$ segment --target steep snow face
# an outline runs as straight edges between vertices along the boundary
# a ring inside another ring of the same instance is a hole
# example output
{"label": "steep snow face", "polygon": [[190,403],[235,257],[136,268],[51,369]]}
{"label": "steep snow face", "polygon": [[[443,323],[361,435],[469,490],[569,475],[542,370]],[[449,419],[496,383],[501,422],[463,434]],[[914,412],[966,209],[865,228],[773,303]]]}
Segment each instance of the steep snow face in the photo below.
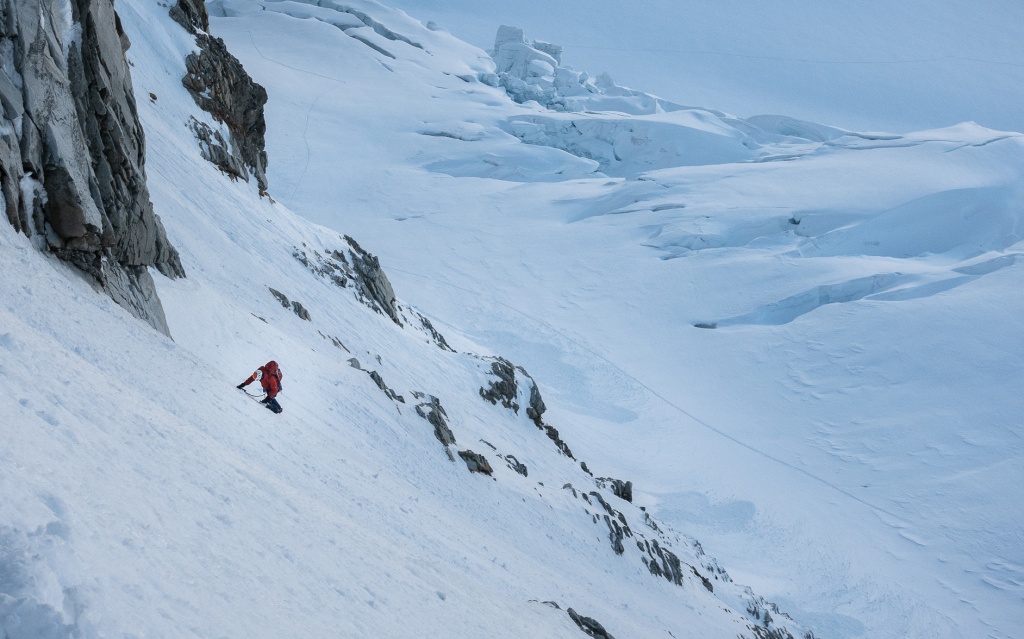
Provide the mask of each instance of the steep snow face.
{"label": "steep snow face", "polygon": [[[1018,634],[1023,558],[1021,398],[1022,137],[968,125],[909,135],[863,135],[776,116],[742,120],[704,108],[641,116],[552,112],[478,80],[497,68],[490,55],[375,2],[217,2],[212,25],[268,91],[269,199],[206,163],[188,125],[191,117],[215,127],[180,82],[195,42],[158,3],[119,3],[139,95],[152,198],[190,278],[156,281],[176,343],[152,331],[0,224],[0,384],[10,401],[0,402],[0,627],[7,636],[406,636],[410,635],[575,636],[598,622],[611,637],[781,635],[781,630],[835,637],[1013,637]],[[232,387],[269,358],[284,367],[283,415],[273,415]],[[633,128],[667,144],[665,153],[625,155],[645,145],[600,139],[601,127]],[[516,122],[543,127],[530,145],[512,132]],[[572,139],[561,130],[584,119],[603,122]],[[613,478],[633,480],[631,503]],[[783,604],[775,609],[732,579]],[[364,248],[380,255],[390,283]],[[338,229],[317,228],[288,209]]]}
{"label": "steep snow face", "polygon": [[[1015,637],[1018,632],[1024,521],[1018,508],[1024,447],[1019,426],[1024,299],[1021,295],[1023,137],[968,124],[911,134],[861,134],[784,117],[737,118],[703,108],[648,115],[556,112],[534,103],[515,104],[505,91],[476,80],[499,67],[489,56],[390,10],[361,3],[357,7],[397,36],[367,44],[330,24],[338,18],[302,19],[303,3],[224,3],[213,25],[268,90],[269,147],[274,195],[309,218],[374,242],[397,288],[445,329],[457,325],[471,339],[524,365],[543,385],[549,414],[576,455],[634,481],[634,501],[699,537],[737,575],[799,614],[822,637]],[[627,157],[619,149],[644,149],[603,135],[606,129],[645,131],[667,154]],[[559,64],[556,46],[532,44]]]}

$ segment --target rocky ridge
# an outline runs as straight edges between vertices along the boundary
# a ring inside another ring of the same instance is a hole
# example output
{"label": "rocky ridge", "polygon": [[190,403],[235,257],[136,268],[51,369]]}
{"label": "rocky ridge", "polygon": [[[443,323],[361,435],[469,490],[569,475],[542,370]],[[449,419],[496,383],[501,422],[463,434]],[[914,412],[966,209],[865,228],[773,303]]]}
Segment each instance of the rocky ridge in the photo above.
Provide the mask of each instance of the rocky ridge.
{"label": "rocky ridge", "polygon": [[229,52],[223,40],[209,34],[209,20],[205,5],[201,0],[179,0],[170,10],[171,17],[194,36],[199,50],[188,55],[185,62],[187,73],[181,81],[197,103],[223,130],[216,128],[193,117],[189,124],[200,145],[202,156],[233,178],[248,181],[251,174],[255,179],[261,194],[265,194],[268,187],[266,169],[268,161],[264,137],[266,130],[263,108],[267,100],[267,92],[262,86],[254,82],[237,58]]}
{"label": "rocky ridge", "polygon": [[148,267],[153,266],[168,277],[184,277],[184,269],[153,208],[146,183],[144,135],[139,120],[125,53],[131,44],[111,3],[99,0],[0,0],[0,204],[14,228],[32,238],[38,248],[49,251],[84,273],[121,306],[166,334],[170,333]]}
{"label": "rocky ridge", "polygon": [[305,245],[301,248],[295,247],[292,256],[314,274],[332,283],[339,288],[351,290],[357,299],[372,310],[386,317],[399,327],[409,325],[422,332],[442,350],[454,352],[443,336],[428,319],[415,309],[399,302],[390,282],[377,257],[366,251],[351,237],[345,235],[342,239],[345,246],[341,248],[325,248],[317,250]]}

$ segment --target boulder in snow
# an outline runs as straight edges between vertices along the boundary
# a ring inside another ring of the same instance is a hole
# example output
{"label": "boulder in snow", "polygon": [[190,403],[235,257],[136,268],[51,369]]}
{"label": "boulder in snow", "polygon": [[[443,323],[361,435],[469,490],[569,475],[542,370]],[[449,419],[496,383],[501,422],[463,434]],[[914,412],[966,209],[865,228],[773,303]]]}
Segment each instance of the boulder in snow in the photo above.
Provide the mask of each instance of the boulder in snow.
{"label": "boulder in snow", "polygon": [[470,450],[465,450],[458,453],[461,458],[465,461],[470,472],[477,472],[492,476],[493,470],[485,457]]}

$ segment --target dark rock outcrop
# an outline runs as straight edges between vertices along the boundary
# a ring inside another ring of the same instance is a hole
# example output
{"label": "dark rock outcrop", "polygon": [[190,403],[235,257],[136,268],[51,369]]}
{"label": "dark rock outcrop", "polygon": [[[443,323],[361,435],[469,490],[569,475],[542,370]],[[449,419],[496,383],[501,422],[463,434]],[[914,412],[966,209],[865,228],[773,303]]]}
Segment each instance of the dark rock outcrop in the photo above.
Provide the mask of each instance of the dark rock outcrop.
{"label": "dark rock outcrop", "polygon": [[527,415],[540,430],[544,431],[562,453],[571,459],[575,459],[567,444],[560,437],[558,431],[554,427],[543,422],[542,416],[546,409],[535,381],[523,368],[514,365],[506,359],[499,357],[491,362],[491,373],[496,379],[490,381],[488,388],[480,388],[479,393],[482,398],[495,405],[499,404],[518,413],[520,406],[518,402],[519,390],[517,374],[521,374],[530,383],[530,391]]}
{"label": "dark rock outcrop", "polygon": [[208,125],[193,119],[190,125],[200,143],[204,158],[213,163],[230,176],[248,181],[251,173],[255,178],[262,195],[268,187],[266,172],[268,161],[265,145],[266,124],[263,110],[268,98],[266,90],[252,80],[238,59],[229,52],[223,40],[208,34],[209,20],[205,6],[201,0],[179,0],[170,10],[170,15],[195,37],[199,51],[191,53],[185,60],[186,72],[182,82],[200,107],[226,128],[229,140]]}
{"label": "dark rock outcrop", "polygon": [[405,403],[405,398],[399,395],[385,383],[381,375],[376,371],[367,371],[369,375],[378,387],[386,394],[388,398],[401,403]]}
{"label": "dark rock outcrop", "polygon": [[491,372],[497,379],[489,382],[489,389],[480,388],[479,392],[481,396],[492,404],[499,404],[518,413],[519,405],[517,401],[518,391],[514,364],[500,357],[491,363]]}
{"label": "dark rock outcrop", "polygon": [[444,337],[433,325],[428,318],[417,312],[413,311],[414,314],[418,319],[423,329],[441,349],[451,352],[456,352],[447,342]]}
{"label": "dark rock outcrop", "polygon": [[499,455],[499,457],[503,458],[510,469],[516,472],[524,477],[528,477],[528,469],[526,465],[521,462],[513,455]]}
{"label": "dark rock outcrop", "polygon": [[700,579],[705,588],[710,592],[714,592],[713,585],[709,579],[703,575],[693,566],[690,566],[691,570],[696,577]]}
{"label": "dark rock outcrop", "polygon": [[589,617],[583,616],[575,612],[573,608],[569,608],[567,612],[570,617],[582,631],[589,636],[598,639],[615,639],[612,635],[608,633],[602,625],[594,619]]}
{"label": "dark rock outcrop", "polygon": [[292,254],[294,258],[315,274],[330,281],[340,288],[347,288],[353,275],[352,269],[344,252],[338,250],[326,251],[324,256],[314,252],[312,259],[307,255],[306,251],[295,248]]}
{"label": "dark rock outcrop", "polygon": [[441,333],[436,330],[430,321],[416,310],[399,304],[389,280],[381,268],[378,258],[367,252],[351,237],[345,236],[345,241],[348,245],[348,257],[345,250],[306,251],[295,247],[293,257],[312,272],[341,288],[351,289],[362,303],[388,318],[400,327],[406,324],[423,331],[432,342],[445,351],[454,352]]}
{"label": "dark rock outcrop", "polygon": [[546,411],[546,407],[540,394],[538,386],[531,376],[530,379],[532,383],[530,392],[529,403],[526,411],[529,418],[539,427],[542,425],[542,414]]}
{"label": "dark rock outcrop", "polygon": [[284,294],[280,292],[275,289],[268,287],[272,295],[281,303],[284,308],[290,308],[290,301],[288,297]]}
{"label": "dark rock outcrop", "polygon": [[570,458],[576,460],[567,444],[561,439],[558,431],[552,426],[547,424],[543,424],[542,429],[555,445],[562,454]]}
{"label": "dark rock outcrop", "polygon": [[646,551],[647,555],[642,558],[643,561],[653,575],[663,577],[667,580],[679,586],[683,585],[683,574],[679,558],[669,550],[661,546],[657,540],[645,540],[641,549]]}
{"label": "dark rock outcrop", "polygon": [[625,481],[617,479],[605,477],[595,479],[599,486],[609,488],[614,495],[628,502],[632,502],[632,493],[633,485],[631,481]]}
{"label": "dark rock outcrop", "polygon": [[34,241],[87,274],[118,303],[166,334],[168,328],[148,267],[153,266],[169,277],[185,276],[180,261],[151,205],[145,174],[145,144],[125,55],[130,43],[111,2],[104,0],[69,0],[69,14],[58,0],[0,0],[0,124],[0,201],[11,224]]}
{"label": "dark rock outcrop", "polygon": [[[272,287],[268,287],[269,291],[281,304],[285,308],[290,309],[301,319],[308,321],[313,321],[308,311],[300,302],[293,300],[289,300],[288,296]],[[335,344],[345,348],[340,342],[335,339]]]}
{"label": "dark rock outcrop", "polygon": [[530,602],[533,603],[540,603],[550,607],[557,610],[561,610],[560,606],[557,602],[548,600],[546,601],[540,601],[535,599],[531,599]]}
{"label": "dark rock outcrop", "polygon": [[461,458],[465,461],[470,472],[476,472],[491,475],[493,474],[493,470],[485,457],[470,450],[465,450],[458,453]]}
{"label": "dark rock outcrop", "polygon": [[618,555],[622,555],[625,550],[623,543],[624,538],[634,536],[623,513],[615,509],[605,500],[601,494],[595,491],[592,491],[588,494],[595,499],[605,511],[603,519],[609,530],[609,538],[613,551]]}
{"label": "dark rock outcrop", "polygon": [[623,529],[616,520],[612,519],[606,515],[604,518],[605,522],[609,529],[609,538],[613,551],[618,555],[622,555],[626,549],[623,544],[624,534],[624,530]]}
{"label": "dark rock outcrop", "polygon": [[[620,557],[626,555],[626,539],[632,539],[640,553],[640,559],[651,574],[656,577],[661,577],[678,586],[683,586],[687,574],[692,573],[709,592],[714,593],[714,585],[712,580],[731,581],[726,573],[711,559],[700,562],[701,569],[709,571],[706,575],[695,565],[684,562],[673,552],[657,539],[648,537],[642,531],[634,532],[629,525],[629,521],[624,513],[615,509],[601,493],[596,491],[585,492],[577,490],[568,482],[563,488],[572,492],[573,497],[581,499],[591,506],[597,505],[601,509],[595,513],[589,507],[585,509],[594,524],[599,525],[603,521],[608,530],[608,538],[613,552]],[[761,613],[767,605],[779,614],[778,609],[749,593],[752,608],[747,610],[752,618],[761,619]],[[673,543],[647,513],[643,512],[644,520],[648,527],[667,543]],[[704,554],[698,542],[693,539],[692,544],[698,558]],[[690,573],[683,573],[688,568]]]}
{"label": "dark rock outcrop", "polygon": [[[419,416],[423,418],[434,427],[434,434],[440,443],[446,447],[456,444],[455,437],[447,423],[447,414],[437,397],[429,396],[429,400],[421,403],[416,406],[416,411]],[[427,396],[421,394],[415,393],[418,398],[423,398]]]}
{"label": "dark rock outcrop", "polygon": [[311,317],[307,309],[299,302],[292,300],[292,309],[295,314],[301,319],[308,321],[312,321]]}
{"label": "dark rock outcrop", "polygon": [[237,155],[232,154],[230,142],[225,139],[221,131],[210,127],[207,123],[199,121],[192,117],[189,122],[189,126],[199,143],[202,157],[216,166],[223,172],[233,178],[248,181],[249,172],[242,158]]}
{"label": "dark rock outcrop", "polygon": [[[749,598],[746,610],[748,617],[758,623],[754,625],[748,625],[747,629],[751,631],[756,639],[795,639],[786,626],[780,626],[776,618],[787,624],[793,621],[789,615],[781,611],[777,605],[755,595],[749,588],[745,588],[745,594]],[[804,639],[814,639],[814,633],[807,630],[803,635]]]}
{"label": "dark rock outcrop", "polygon": [[[748,629],[752,632],[755,639],[795,639],[793,635],[784,628],[773,628],[758,626],[749,626]],[[808,633],[807,639],[813,639],[813,633]],[[741,638],[745,639],[745,635],[740,635]]]}
{"label": "dark rock outcrop", "polygon": [[209,31],[209,23],[208,14],[203,0],[178,0],[176,4],[170,8],[170,16],[192,34],[201,32],[205,33]]}
{"label": "dark rock outcrop", "polygon": [[352,261],[353,267],[357,275],[356,282],[357,288],[368,301],[372,307],[388,316],[398,325],[403,325],[398,314],[397,301],[394,291],[386,275],[381,268],[378,258],[364,250],[352,237],[344,236],[351,248]]}
{"label": "dark rock outcrop", "polygon": [[341,340],[331,335],[324,334],[323,332],[318,330],[318,332],[325,340],[329,340],[334,346],[340,349],[345,351],[347,353],[352,353],[349,350]]}
{"label": "dark rock outcrop", "polygon": [[[663,533],[662,529],[658,525],[656,521],[651,517],[649,513],[644,512],[644,519],[646,524],[654,531],[658,533]],[[698,551],[698,557],[704,553],[697,542],[696,546]]]}

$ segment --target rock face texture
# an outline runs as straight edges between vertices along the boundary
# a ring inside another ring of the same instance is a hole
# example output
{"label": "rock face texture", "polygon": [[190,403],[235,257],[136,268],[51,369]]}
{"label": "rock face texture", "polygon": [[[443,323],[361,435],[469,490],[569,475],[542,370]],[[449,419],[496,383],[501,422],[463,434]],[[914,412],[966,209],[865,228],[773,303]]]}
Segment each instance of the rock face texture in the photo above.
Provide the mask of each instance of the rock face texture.
{"label": "rock face texture", "polygon": [[597,485],[610,489],[614,495],[628,502],[632,502],[632,495],[633,485],[631,481],[627,481],[606,477],[601,477],[596,479]]}
{"label": "rock face texture", "polygon": [[417,398],[429,400],[420,403],[416,407],[416,411],[419,416],[423,418],[434,427],[434,435],[443,446],[448,447],[456,443],[455,437],[447,423],[447,413],[441,404],[438,398],[417,393]]}
{"label": "rock face texture", "polygon": [[398,314],[396,296],[388,278],[381,268],[378,258],[364,250],[352,237],[344,236],[350,247],[354,270],[359,276],[356,280],[356,285],[362,294],[377,311],[385,314],[401,327],[402,323]]}
{"label": "rock face texture", "polygon": [[176,4],[172,6],[169,13],[173,19],[187,29],[190,33],[207,33],[209,30],[209,20],[207,11],[203,0],[179,0]]}
{"label": "rock face texture", "polygon": [[10,224],[37,243],[87,274],[118,303],[165,334],[169,332],[148,266],[154,266],[169,277],[185,276],[181,263],[151,205],[144,168],[145,144],[125,55],[130,44],[110,0],[0,0],[0,203]]}
{"label": "rock face texture", "polygon": [[266,176],[267,156],[265,149],[266,126],[263,108],[268,98],[266,90],[252,80],[238,59],[229,52],[223,40],[208,34],[209,20],[204,3],[200,0],[179,0],[170,10],[170,16],[196,37],[199,52],[190,54],[185,61],[187,72],[182,82],[200,107],[226,128],[228,139],[205,123],[193,120],[190,125],[200,144],[204,157],[230,176],[248,181],[251,175],[255,177],[261,193],[265,193],[268,185]]}
{"label": "rock face texture", "polygon": [[454,352],[445,339],[434,327],[430,321],[416,310],[399,302],[389,281],[376,256],[366,251],[352,238],[346,235],[343,239],[348,248],[334,249],[312,250],[304,244],[302,249],[296,247],[292,256],[315,274],[334,283],[339,288],[350,289],[363,304],[386,317],[399,326],[409,325],[420,330],[442,350]]}
{"label": "rock face texture", "polygon": [[483,455],[476,453],[471,450],[465,450],[458,453],[461,458],[465,461],[470,472],[475,472],[489,475],[493,475],[493,470],[489,463]]}
{"label": "rock face texture", "polygon": [[268,287],[269,290],[274,297],[281,303],[284,308],[290,308],[301,319],[308,321],[312,321],[311,315],[301,302],[293,300],[289,301],[289,299],[285,294],[270,287]]}
{"label": "rock face texture", "polygon": [[516,381],[515,366],[507,360],[499,357],[491,365],[491,374],[497,379],[489,381],[489,388],[485,389],[481,387],[479,391],[481,397],[495,405],[499,403],[506,408],[511,409],[518,413],[519,405],[516,400],[518,396],[518,386]]}
{"label": "rock face texture", "polygon": [[582,631],[589,636],[599,639],[614,639],[614,637],[608,633],[602,625],[594,619],[578,614],[573,608],[569,608],[567,612],[570,617]]}
{"label": "rock face texture", "polygon": [[513,455],[500,455],[498,456],[505,460],[509,468],[521,475],[528,478],[528,469],[526,465],[521,462]]}
{"label": "rock face texture", "polygon": [[571,459],[575,459],[567,444],[561,439],[556,428],[544,422],[542,417],[546,407],[535,381],[522,367],[516,366],[504,358],[498,357],[491,362],[490,374],[496,379],[489,381],[489,388],[480,388],[479,393],[482,398],[495,405],[500,404],[518,414],[520,406],[519,399],[519,385],[516,374],[522,375],[530,384],[529,400],[526,411],[527,415],[539,429],[545,432],[563,454]]}

